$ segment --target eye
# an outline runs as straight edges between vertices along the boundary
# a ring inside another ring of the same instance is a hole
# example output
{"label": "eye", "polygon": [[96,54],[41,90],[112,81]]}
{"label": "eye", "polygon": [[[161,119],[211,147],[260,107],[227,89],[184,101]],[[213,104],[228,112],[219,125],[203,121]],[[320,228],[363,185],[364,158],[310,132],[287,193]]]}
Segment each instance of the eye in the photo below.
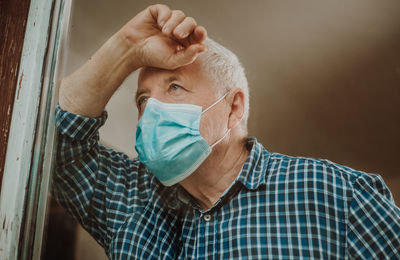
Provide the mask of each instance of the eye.
{"label": "eye", "polygon": [[141,107],[142,104],[146,102],[147,102],[148,98],[149,97],[143,96],[139,98],[137,102],[138,107]]}
{"label": "eye", "polygon": [[172,83],[169,87],[169,91],[175,91],[173,92],[178,91],[182,89],[183,89],[183,87],[174,83]]}

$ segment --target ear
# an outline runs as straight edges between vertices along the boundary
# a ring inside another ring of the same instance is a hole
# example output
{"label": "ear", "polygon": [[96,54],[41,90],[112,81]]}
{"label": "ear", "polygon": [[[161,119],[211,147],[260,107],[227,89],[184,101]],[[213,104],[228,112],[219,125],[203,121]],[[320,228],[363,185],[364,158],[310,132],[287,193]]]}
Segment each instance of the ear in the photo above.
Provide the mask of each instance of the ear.
{"label": "ear", "polygon": [[229,95],[230,107],[231,110],[229,115],[228,124],[228,129],[231,129],[240,123],[244,115],[245,107],[245,95],[244,93],[241,89],[237,88],[232,91]]}

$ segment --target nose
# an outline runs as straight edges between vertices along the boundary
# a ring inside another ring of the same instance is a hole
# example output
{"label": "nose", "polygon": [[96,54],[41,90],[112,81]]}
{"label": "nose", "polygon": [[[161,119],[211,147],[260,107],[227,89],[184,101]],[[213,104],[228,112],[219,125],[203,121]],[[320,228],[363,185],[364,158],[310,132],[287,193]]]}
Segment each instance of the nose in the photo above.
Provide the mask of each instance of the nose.
{"label": "nose", "polygon": [[147,103],[148,99],[151,98],[155,99],[164,103],[168,103],[172,101],[171,100],[167,100],[169,99],[159,91],[152,91],[145,97],[143,101],[139,100],[140,103],[138,105],[138,117],[139,121],[142,115],[145,110]]}

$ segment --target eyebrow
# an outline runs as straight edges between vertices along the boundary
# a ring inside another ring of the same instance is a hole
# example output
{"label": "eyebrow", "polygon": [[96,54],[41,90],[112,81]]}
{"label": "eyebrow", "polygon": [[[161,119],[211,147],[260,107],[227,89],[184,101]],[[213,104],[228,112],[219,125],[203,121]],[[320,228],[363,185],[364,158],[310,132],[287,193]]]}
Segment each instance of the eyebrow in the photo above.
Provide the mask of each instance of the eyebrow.
{"label": "eyebrow", "polygon": [[[173,75],[169,77],[164,80],[164,84],[168,84],[174,81],[178,80],[178,77],[174,75]],[[135,95],[135,99],[136,101],[138,97],[147,92],[148,92],[150,91],[146,88],[140,90],[138,90]]]}
{"label": "eyebrow", "polygon": [[164,80],[164,83],[170,83],[174,81],[179,80],[177,79],[179,78],[174,75],[171,76]]}

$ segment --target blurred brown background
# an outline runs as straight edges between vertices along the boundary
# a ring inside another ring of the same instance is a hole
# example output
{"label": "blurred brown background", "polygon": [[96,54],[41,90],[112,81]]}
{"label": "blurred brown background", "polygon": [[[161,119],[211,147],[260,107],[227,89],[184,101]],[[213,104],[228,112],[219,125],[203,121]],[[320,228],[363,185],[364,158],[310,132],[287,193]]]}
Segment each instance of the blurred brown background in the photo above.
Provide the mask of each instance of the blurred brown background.
{"label": "blurred brown background", "polygon": [[[258,138],[268,150],[293,155],[323,158],[361,170],[381,174],[393,193],[398,205],[400,201],[400,175],[399,171],[400,125],[400,1],[355,0],[351,1],[269,1],[265,0],[237,1],[228,0],[218,1],[205,0],[201,1],[162,1],[174,9],[180,9],[206,27],[210,36],[230,49],[238,55],[246,69],[250,88],[250,106],[249,134]],[[137,13],[153,2],[126,0],[113,1],[99,0],[74,1],[66,74],[72,72],[91,56],[102,43]],[[103,143],[134,156],[134,140],[137,118],[133,97],[136,86],[136,74],[128,78],[107,107],[110,116],[101,133]],[[102,250],[96,251],[86,233],[79,230],[77,236],[75,259],[101,259]]]}

